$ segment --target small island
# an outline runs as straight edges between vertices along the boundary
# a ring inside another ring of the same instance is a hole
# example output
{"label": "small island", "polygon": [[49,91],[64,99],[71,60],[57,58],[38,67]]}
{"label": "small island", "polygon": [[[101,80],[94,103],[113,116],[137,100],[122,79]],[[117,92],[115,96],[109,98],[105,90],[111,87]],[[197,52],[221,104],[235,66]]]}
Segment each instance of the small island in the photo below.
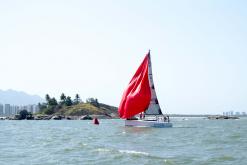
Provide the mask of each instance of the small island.
{"label": "small island", "polygon": [[62,93],[58,102],[55,97],[51,98],[49,94],[46,94],[45,98],[46,102],[38,104],[40,111],[37,113],[33,114],[24,109],[25,110],[22,110],[16,115],[12,117],[8,117],[7,119],[14,120],[24,120],[22,119],[31,120],[60,120],[64,119],[71,120],[91,120],[96,117],[102,119],[109,119],[118,118],[117,107],[111,106],[106,104],[100,103],[99,102],[97,98],[88,98],[85,102],[81,101],[79,94],[75,94],[75,99],[71,99],[71,97],[67,96],[63,93]]}

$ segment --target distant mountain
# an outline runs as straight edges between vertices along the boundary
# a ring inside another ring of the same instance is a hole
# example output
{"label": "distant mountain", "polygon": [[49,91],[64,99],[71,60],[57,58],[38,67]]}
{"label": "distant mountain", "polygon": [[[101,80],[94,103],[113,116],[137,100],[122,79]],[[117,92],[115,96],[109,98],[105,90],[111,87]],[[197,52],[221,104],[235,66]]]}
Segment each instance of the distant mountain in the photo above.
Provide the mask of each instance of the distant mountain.
{"label": "distant mountain", "polygon": [[44,102],[44,98],[43,100],[40,96],[34,95],[30,95],[24,92],[12,90],[10,89],[5,91],[1,90],[0,91],[0,103],[4,104],[19,105],[37,104],[40,102]]}

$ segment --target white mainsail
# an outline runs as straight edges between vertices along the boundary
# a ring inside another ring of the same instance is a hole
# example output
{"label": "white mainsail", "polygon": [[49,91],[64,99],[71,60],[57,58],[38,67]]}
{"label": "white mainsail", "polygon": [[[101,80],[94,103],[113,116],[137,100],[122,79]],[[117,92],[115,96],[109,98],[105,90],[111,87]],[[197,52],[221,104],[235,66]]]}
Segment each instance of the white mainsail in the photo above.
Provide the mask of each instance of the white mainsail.
{"label": "white mainsail", "polygon": [[149,60],[148,64],[148,68],[149,82],[150,87],[151,91],[151,98],[150,103],[148,108],[144,113],[147,115],[162,115],[162,111],[161,111],[157,97],[155,90],[153,79],[152,70],[152,65],[151,63],[150,52],[148,58],[148,62]]}

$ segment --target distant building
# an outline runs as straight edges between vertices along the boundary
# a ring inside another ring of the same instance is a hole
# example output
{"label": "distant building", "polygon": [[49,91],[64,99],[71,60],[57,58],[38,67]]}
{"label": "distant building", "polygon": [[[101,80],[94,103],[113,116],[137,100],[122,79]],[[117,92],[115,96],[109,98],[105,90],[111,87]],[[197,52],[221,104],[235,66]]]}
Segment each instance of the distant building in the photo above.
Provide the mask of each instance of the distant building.
{"label": "distant building", "polygon": [[33,113],[36,113],[40,111],[38,110],[40,110],[38,105],[32,105],[34,106],[33,109]]}
{"label": "distant building", "polygon": [[235,112],[235,115],[238,116],[240,115],[240,112]]}
{"label": "distant building", "polygon": [[33,111],[33,106],[32,105],[28,105],[26,111],[27,109],[27,111],[32,113]]}
{"label": "distant building", "polygon": [[11,115],[15,115],[16,114],[15,107],[13,104],[11,107],[10,105],[10,113]]}
{"label": "distant building", "polygon": [[11,107],[11,114],[14,115],[19,113],[19,106],[13,105]]}
{"label": "distant building", "polygon": [[28,112],[28,106],[22,106],[21,105],[20,110],[27,110]]}
{"label": "distant building", "polygon": [[10,104],[5,104],[4,108],[5,112],[6,117],[7,116],[10,116],[11,114],[11,108]]}
{"label": "distant building", "polygon": [[19,106],[15,106],[16,115],[17,114],[20,112],[20,107]]}
{"label": "distant building", "polygon": [[3,116],[4,114],[4,108],[3,104],[0,104],[0,116]]}
{"label": "distant building", "polygon": [[224,112],[225,116],[229,116],[229,112]]}
{"label": "distant building", "polygon": [[32,114],[39,112],[39,106],[37,105],[29,105],[21,106],[6,104],[2,105],[4,104],[0,104],[0,116],[12,116],[17,114],[22,110],[27,110],[29,112],[34,113]]}
{"label": "distant building", "polygon": [[19,106],[19,111],[20,111],[24,109],[23,106]]}
{"label": "distant building", "polygon": [[36,113],[39,112],[39,108],[38,105],[28,105],[27,107],[27,111],[32,113]]}
{"label": "distant building", "polygon": [[242,112],[242,115],[245,116],[246,116],[246,112]]}

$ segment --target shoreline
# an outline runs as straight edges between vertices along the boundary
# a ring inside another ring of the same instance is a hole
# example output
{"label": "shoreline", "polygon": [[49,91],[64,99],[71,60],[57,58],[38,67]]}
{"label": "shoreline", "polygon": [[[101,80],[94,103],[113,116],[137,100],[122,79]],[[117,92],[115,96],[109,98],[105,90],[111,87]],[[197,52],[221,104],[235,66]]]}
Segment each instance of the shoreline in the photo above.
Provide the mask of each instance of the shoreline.
{"label": "shoreline", "polygon": [[[72,116],[56,115],[42,115],[38,114],[40,115],[33,115],[33,118],[25,119],[22,120],[93,120],[94,118],[103,119],[119,119],[119,117],[106,115],[88,115],[76,116]],[[0,120],[21,120],[14,117],[16,116],[11,116],[5,117],[7,116],[2,116],[1,118],[0,116]]]}
{"label": "shoreline", "polygon": [[[23,120],[93,120],[94,118],[103,119],[121,119],[117,116],[103,115],[98,115],[94,114],[90,115],[72,116],[58,115],[45,115],[40,114],[36,115],[33,115],[33,118]],[[213,119],[238,119],[243,117],[247,117],[247,115],[232,116],[216,115],[192,115],[176,114],[172,114],[168,116],[172,118],[180,117],[183,118],[189,118],[187,117],[194,118],[192,117],[196,118],[199,117],[208,119],[212,120]],[[0,120],[21,120],[14,117],[16,116],[0,116]]]}

